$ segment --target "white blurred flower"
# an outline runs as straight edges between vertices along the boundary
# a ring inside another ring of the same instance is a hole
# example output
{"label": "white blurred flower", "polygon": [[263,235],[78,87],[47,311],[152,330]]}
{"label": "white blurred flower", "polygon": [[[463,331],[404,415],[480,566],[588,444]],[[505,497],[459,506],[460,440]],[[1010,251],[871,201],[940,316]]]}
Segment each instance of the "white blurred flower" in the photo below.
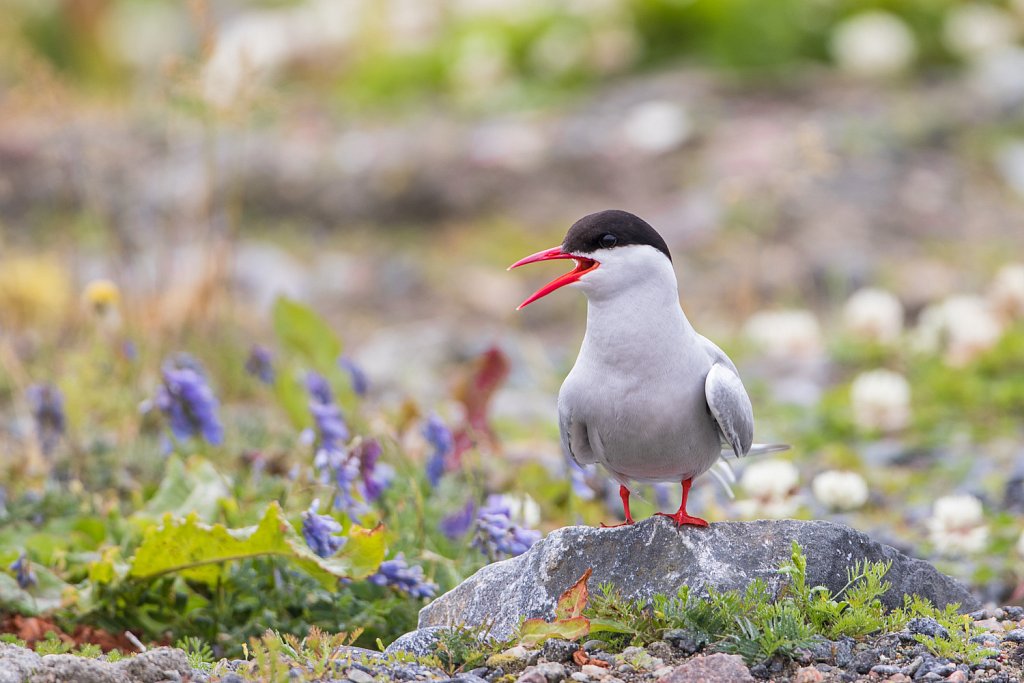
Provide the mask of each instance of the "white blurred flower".
{"label": "white blurred flower", "polygon": [[984,524],[983,511],[981,501],[970,494],[958,494],[939,498],[934,503],[931,518],[926,521],[929,534],[929,539],[939,552],[949,555],[965,552],[974,553],[981,551],[986,545],[988,538],[988,526]]}
{"label": "white blurred flower", "polygon": [[530,528],[536,528],[541,520],[541,511],[540,507],[534,499],[528,494],[517,495],[505,494],[501,496],[502,502],[510,509],[510,519],[517,524]]}
{"label": "white blurred flower", "polygon": [[854,75],[871,77],[892,75],[906,70],[916,56],[917,49],[913,34],[903,21],[895,15],[880,11],[867,11],[855,15],[837,24],[831,39],[830,46],[833,57],[842,70]]}
{"label": "white blurred flower", "polygon": [[998,272],[989,290],[988,297],[996,311],[1007,320],[1024,318],[1024,263],[1004,265]]}
{"label": "white blurred flower", "polygon": [[744,325],[744,333],[760,350],[771,357],[782,358],[808,359],[819,357],[823,349],[822,335],[818,322],[810,311],[798,309],[763,311],[751,316]]}
{"label": "white blurred flower", "polygon": [[927,307],[923,310],[913,336],[913,346],[920,351],[942,353],[947,363],[953,366],[961,366],[971,361],[979,354],[991,348],[998,342],[1002,332],[1002,326],[986,301],[976,296],[960,295],[951,297],[938,304]]}
{"label": "white blurred flower", "polygon": [[[995,165],[1007,186],[1020,195],[1024,197],[1024,141],[1017,140],[1003,145],[995,152]],[[1024,62],[1020,65],[1024,68]]]}
{"label": "white blurred flower", "polygon": [[798,470],[791,462],[783,460],[765,460],[752,463],[745,468],[740,478],[739,487],[747,497],[736,501],[736,505],[741,515],[747,517],[783,518],[793,515],[799,505],[795,494],[799,480]]}
{"label": "white blurred flower", "polygon": [[[971,64],[970,82],[974,90],[987,100],[1002,107],[1019,106],[1024,100],[1024,80],[1021,76],[1024,71],[1024,48],[1014,45],[985,53]],[[1019,192],[1024,193],[1024,183],[1018,186]]]}
{"label": "white blurred flower", "polygon": [[964,58],[974,58],[986,53],[1006,47],[1014,43],[1019,31],[1013,16],[1008,12],[994,5],[977,3],[955,5],[946,15],[943,28],[943,41],[950,51]]}
{"label": "white blurred flower", "polygon": [[677,103],[661,100],[651,100],[634,106],[626,114],[622,127],[624,137],[631,146],[640,151],[652,154],[661,154],[677,148],[689,138],[692,132],[692,124],[685,108]]}
{"label": "white blurred flower", "polygon": [[900,300],[888,291],[875,288],[864,288],[854,293],[844,306],[843,317],[845,328],[859,339],[882,344],[891,344],[898,340],[903,328],[904,311]]}
{"label": "white blurred flower", "polygon": [[855,378],[851,386],[851,401],[854,422],[861,430],[891,432],[905,428],[910,422],[910,386],[906,379],[898,373],[883,368],[862,373]]}
{"label": "white blurred flower", "polygon": [[853,510],[861,507],[866,503],[869,493],[867,483],[861,475],[850,471],[830,470],[817,475],[812,482],[812,492],[816,499],[821,503],[833,509],[844,511]]}

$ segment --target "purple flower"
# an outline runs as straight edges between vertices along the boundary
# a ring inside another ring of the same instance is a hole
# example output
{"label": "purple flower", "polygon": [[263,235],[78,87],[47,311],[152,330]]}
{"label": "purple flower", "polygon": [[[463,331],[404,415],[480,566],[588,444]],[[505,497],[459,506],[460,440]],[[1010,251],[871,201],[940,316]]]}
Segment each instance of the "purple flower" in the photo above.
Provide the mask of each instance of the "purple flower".
{"label": "purple flower", "polygon": [[318,514],[319,500],[315,499],[302,515],[302,533],[307,543],[316,554],[323,558],[331,557],[347,542],[347,538],[335,535],[343,530],[341,524],[331,516]]}
{"label": "purple flower", "polygon": [[311,397],[308,406],[313,417],[317,433],[318,450],[341,450],[349,439],[350,434],[340,408],[335,404],[333,394],[327,381],[324,377],[314,372],[308,372],[306,380],[307,389]]}
{"label": "purple flower", "polygon": [[162,367],[162,383],[157,389],[154,403],[168,419],[171,431],[176,439],[183,440],[199,435],[212,445],[220,445],[223,441],[223,429],[218,416],[219,404],[208,383],[205,372],[197,360],[188,354],[179,354],[173,358],[166,361]]}
{"label": "purple flower", "polygon": [[251,347],[250,352],[245,364],[245,368],[248,373],[266,384],[273,384],[275,379],[275,371],[273,365],[273,356],[269,349],[259,344],[255,344]]}
{"label": "purple flower", "polygon": [[363,369],[359,366],[348,356],[342,356],[338,361],[338,365],[348,373],[353,390],[358,396],[363,397],[367,394],[369,387],[368,379]]}
{"label": "purple flower", "polygon": [[454,439],[452,433],[436,414],[431,414],[423,428],[423,435],[431,445],[433,450],[427,461],[426,468],[427,479],[432,487],[436,487],[444,473],[447,457],[454,449]]}
{"label": "purple flower", "polygon": [[461,510],[445,517],[439,522],[439,528],[446,537],[453,540],[463,537],[470,529],[474,521],[476,510],[476,502],[471,498]]}
{"label": "purple flower", "polygon": [[26,396],[35,425],[37,436],[42,452],[46,455],[50,455],[56,447],[66,428],[66,419],[64,411],[63,396],[59,389],[51,384],[36,384],[29,387],[26,392]]}
{"label": "purple flower", "polygon": [[472,544],[493,561],[499,558],[517,556],[525,552],[540,539],[541,535],[539,531],[529,529],[516,525],[512,519],[512,507],[504,497],[499,495],[491,495],[479,512],[476,521],[476,534]]}
{"label": "purple flower", "polygon": [[38,582],[31,563],[23,551],[18,559],[9,566],[10,570],[15,572],[16,578],[18,585],[21,589],[26,590],[30,587],[36,585]]}
{"label": "purple flower", "polygon": [[368,577],[368,581],[380,586],[390,586],[415,598],[429,598],[435,595],[438,587],[435,583],[425,580],[422,567],[415,565],[410,567],[406,562],[403,553],[398,553],[394,559],[385,561],[381,564],[376,573]]}
{"label": "purple flower", "polygon": [[374,439],[363,440],[355,451],[360,465],[360,475],[362,482],[362,490],[367,501],[372,502],[378,499],[390,484],[394,476],[394,469],[389,465],[378,462],[382,451],[380,444]]}

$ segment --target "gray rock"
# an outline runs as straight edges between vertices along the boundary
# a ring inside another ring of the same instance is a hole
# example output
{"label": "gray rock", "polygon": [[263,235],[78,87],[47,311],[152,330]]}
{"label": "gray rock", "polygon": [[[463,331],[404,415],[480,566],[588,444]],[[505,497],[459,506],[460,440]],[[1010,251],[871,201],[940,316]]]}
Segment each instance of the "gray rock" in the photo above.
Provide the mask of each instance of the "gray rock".
{"label": "gray rock", "polygon": [[34,683],[118,683],[130,683],[131,679],[126,675],[120,666],[123,662],[112,664],[108,662],[67,654],[42,656],[42,668],[30,679]]}
{"label": "gray rock", "polygon": [[387,647],[384,652],[386,656],[401,652],[407,653],[419,657],[435,654],[441,633],[450,629],[445,626],[429,626],[400,636]]}
{"label": "gray rock", "polygon": [[772,520],[716,523],[707,528],[687,527],[678,530],[669,519],[654,517],[632,526],[607,529],[576,526],[556,530],[519,557],[488,565],[455,588],[420,610],[419,626],[491,624],[491,634],[498,638],[510,637],[522,616],[552,618],[557,597],[589,568],[593,569],[591,586],[610,581],[627,597],[648,598],[656,593],[673,594],[684,584],[698,591],[744,589],[756,578],[764,580],[776,596],[786,581],[776,570],[790,558],[792,540],[800,544],[808,558],[808,582],[838,592],[845,587],[847,570],[857,560],[893,561],[886,578],[893,587],[881,600],[888,609],[901,606],[904,594],[919,594],[941,607],[956,601],[969,611],[979,604],[963,585],[939,572],[927,562],[909,557],[848,527],[821,521]]}
{"label": "gray rock", "polygon": [[567,677],[567,671],[563,664],[556,662],[544,662],[536,665],[535,670],[545,677],[547,683],[559,683]]}
{"label": "gray rock", "polygon": [[913,634],[918,634],[931,637],[948,638],[950,637],[949,631],[936,620],[930,617],[915,617],[907,622],[907,629]]}
{"label": "gray rock", "polygon": [[6,643],[0,643],[0,683],[21,683],[26,680],[36,671],[42,667],[41,657],[31,650]]}
{"label": "gray rock", "polygon": [[900,667],[894,665],[878,664],[870,668],[870,673],[879,675],[880,676],[891,676],[901,672]]}
{"label": "gray rock", "polygon": [[1020,643],[1024,643],[1024,629],[1019,628],[1006,632],[1003,636],[1003,640],[1007,642]]}
{"label": "gray rock", "polygon": [[541,657],[550,662],[567,662],[572,661],[573,655],[579,648],[578,644],[570,641],[553,638],[544,642],[541,651]]}
{"label": "gray rock", "polygon": [[721,653],[716,653],[708,656],[698,656],[675,668],[669,673],[659,679],[657,683],[691,683],[698,681],[705,683],[754,683],[754,679],[742,658],[736,655],[728,655]]}
{"label": "gray rock", "polygon": [[670,629],[664,633],[663,638],[674,648],[686,655],[693,654],[701,650],[705,644],[704,639],[698,634],[685,629]]}
{"label": "gray rock", "polygon": [[161,683],[178,680],[191,676],[192,671],[185,653],[181,650],[165,647],[153,649],[129,658],[118,661],[115,666],[119,667],[132,683]]}

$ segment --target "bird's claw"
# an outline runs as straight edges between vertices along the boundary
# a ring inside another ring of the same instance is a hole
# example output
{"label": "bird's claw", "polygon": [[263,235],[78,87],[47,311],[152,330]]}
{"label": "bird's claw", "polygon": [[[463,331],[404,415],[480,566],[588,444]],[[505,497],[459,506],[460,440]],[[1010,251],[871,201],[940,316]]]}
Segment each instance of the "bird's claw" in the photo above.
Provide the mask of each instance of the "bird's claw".
{"label": "bird's claw", "polygon": [[690,525],[702,527],[706,527],[710,525],[706,520],[697,517],[691,516],[682,511],[674,513],[657,512],[656,515],[666,517],[674,521],[677,527],[681,527],[685,525]]}

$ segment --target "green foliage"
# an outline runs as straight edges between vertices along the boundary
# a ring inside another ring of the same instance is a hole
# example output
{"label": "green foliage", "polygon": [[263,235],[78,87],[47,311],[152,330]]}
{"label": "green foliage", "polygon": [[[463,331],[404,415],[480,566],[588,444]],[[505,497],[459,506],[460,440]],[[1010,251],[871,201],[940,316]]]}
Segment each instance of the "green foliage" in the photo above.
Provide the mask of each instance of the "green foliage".
{"label": "green foliage", "polygon": [[0,643],[4,643],[14,645],[20,647],[26,647],[27,645],[26,641],[11,633],[2,633],[0,636]]}
{"label": "green foliage", "polygon": [[57,654],[64,654],[69,653],[72,649],[72,645],[63,641],[52,631],[46,631],[43,641],[37,641],[34,646],[34,650],[40,655]]}
{"label": "green foliage", "polygon": [[197,670],[208,671],[216,660],[210,645],[201,639],[195,636],[187,636],[175,642],[175,647],[184,651],[188,657],[189,663],[192,668]]}
{"label": "green foliage", "polygon": [[349,529],[346,543],[339,552],[329,558],[321,558],[313,552],[285,518],[277,502],[269,505],[258,527],[245,529],[227,529],[221,525],[208,526],[199,522],[194,514],[179,522],[167,514],[162,525],[148,528],[131,564],[129,576],[134,579],[153,579],[168,574],[176,573],[187,579],[214,585],[223,578],[227,562],[266,556],[275,556],[289,559],[327,587],[335,585],[340,578],[363,578],[374,572],[383,560],[385,550],[382,529],[367,530],[354,526]]}
{"label": "green foliage", "polygon": [[284,348],[308,363],[313,368],[326,368],[334,365],[342,351],[341,341],[326,322],[310,308],[285,297],[279,297],[275,302],[272,314],[275,331]]}
{"label": "green foliage", "polygon": [[441,631],[435,652],[435,656],[441,668],[453,677],[457,672],[474,668],[480,665],[487,659],[488,651],[486,640],[486,634],[482,634],[479,630],[461,626]]}
{"label": "green foliage", "polygon": [[350,645],[358,639],[361,632],[329,634],[314,626],[309,629],[308,635],[300,640],[295,635],[268,630],[261,636],[251,638],[245,648],[246,658],[250,663],[240,671],[248,680],[270,681],[274,683],[294,680],[290,672],[295,668],[306,673],[300,680],[321,680],[329,674],[334,664],[341,661],[346,657],[339,648]]}

